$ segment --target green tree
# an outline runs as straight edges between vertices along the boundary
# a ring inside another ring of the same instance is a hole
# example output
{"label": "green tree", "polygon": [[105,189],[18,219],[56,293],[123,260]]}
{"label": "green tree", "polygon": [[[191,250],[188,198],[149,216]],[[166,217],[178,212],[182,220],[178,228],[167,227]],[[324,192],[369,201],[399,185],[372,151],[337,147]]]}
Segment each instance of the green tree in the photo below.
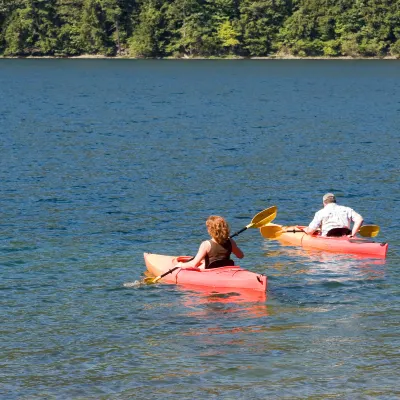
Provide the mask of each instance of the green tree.
{"label": "green tree", "polygon": [[337,14],[335,32],[340,41],[343,55],[360,56],[381,56],[387,53],[391,44],[396,39],[396,32],[400,24],[400,14],[396,14],[396,9],[400,11],[399,6],[390,0],[356,0],[355,2],[346,0],[345,6]]}
{"label": "green tree", "polygon": [[54,54],[58,46],[57,31],[59,24],[55,8],[55,0],[24,0],[14,4],[11,13],[5,22],[4,38],[5,44],[5,54],[10,55],[27,55],[31,54],[42,55]]}
{"label": "green tree", "polygon": [[138,22],[129,41],[130,47],[129,45],[130,54],[135,57],[154,57],[162,55],[164,51],[164,45],[162,38],[164,31],[162,24],[163,21],[162,14],[156,2],[151,0],[147,0],[141,7]]}
{"label": "green tree", "polygon": [[126,32],[120,24],[121,18],[123,12],[121,7],[127,3],[119,0],[101,0],[101,7],[103,11],[104,19],[104,28],[108,37],[108,46],[112,46],[112,50],[109,50],[109,52],[116,52],[121,55],[121,41],[126,41]]}
{"label": "green tree", "polygon": [[81,33],[81,20],[83,5],[83,0],[57,0],[57,10],[60,20],[61,26],[58,32],[60,47],[57,54],[60,55],[78,55],[85,51],[85,47],[84,38]]}
{"label": "green tree", "polygon": [[238,39],[239,33],[233,28],[232,23],[228,20],[224,21],[226,22],[222,22],[219,26],[217,34],[221,42],[221,46],[226,49],[231,51],[240,43]]}
{"label": "green tree", "polygon": [[168,55],[185,56],[209,56],[230,53],[254,56],[263,56],[273,53],[285,52],[301,56],[319,55],[332,56],[345,55],[356,56],[383,56],[390,53],[397,56],[400,37],[400,0],[149,0],[0,0],[0,54],[13,55],[74,55],[83,53],[112,55],[125,54],[128,48],[131,55],[142,57],[156,57]]}
{"label": "green tree", "polygon": [[167,36],[168,43],[166,49],[168,54],[188,56],[194,56],[208,52],[204,49],[207,47],[207,36],[210,29],[206,23],[207,19],[206,10],[201,0],[173,0],[166,9],[166,15],[168,35]]}
{"label": "green tree", "polygon": [[108,54],[109,39],[107,35],[105,24],[105,14],[102,8],[100,0],[83,0],[82,15],[80,22],[80,41],[82,42],[84,51],[90,54]]}
{"label": "green tree", "polygon": [[[281,47],[290,53],[301,56],[320,55],[323,53],[323,48],[320,42],[323,35],[330,39],[334,39],[329,34],[329,29],[326,25],[328,21],[325,16],[327,11],[327,5],[324,0],[304,0],[298,2],[292,13],[285,21],[279,33],[279,38],[281,42]],[[322,16],[322,21],[319,21]]]}
{"label": "green tree", "polygon": [[34,44],[34,35],[32,14],[29,9],[15,9],[7,19],[4,31],[4,54],[13,56],[18,55],[24,55],[29,54],[29,50]]}
{"label": "green tree", "polygon": [[133,15],[137,7],[136,1],[132,0],[116,0],[118,6],[114,7],[111,7],[112,13],[108,12],[108,19],[111,24],[110,28],[112,32],[113,40],[116,44],[118,54],[126,54],[128,50],[127,45],[128,38],[132,36],[133,32],[134,25],[132,23]]}
{"label": "green tree", "polygon": [[391,45],[390,50],[390,54],[395,57],[398,58],[400,58],[400,39],[399,39]]}
{"label": "green tree", "polygon": [[289,13],[289,4],[284,0],[264,0],[260,1],[242,0],[240,8],[241,15],[240,20],[243,32],[243,46],[250,56],[265,56],[272,51],[276,50],[277,35],[283,22]]}
{"label": "green tree", "polygon": [[212,54],[217,55],[221,55],[229,52],[233,52],[235,48],[237,48],[240,43],[239,39],[240,35],[240,27],[238,23],[240,13],[239,8],[239,1],[233,0],[207,0],[204,7],[206,11],[207,20],[206,25],[208,29],[206,34],[203,38],[204,42],[208,44],[208,51]]}

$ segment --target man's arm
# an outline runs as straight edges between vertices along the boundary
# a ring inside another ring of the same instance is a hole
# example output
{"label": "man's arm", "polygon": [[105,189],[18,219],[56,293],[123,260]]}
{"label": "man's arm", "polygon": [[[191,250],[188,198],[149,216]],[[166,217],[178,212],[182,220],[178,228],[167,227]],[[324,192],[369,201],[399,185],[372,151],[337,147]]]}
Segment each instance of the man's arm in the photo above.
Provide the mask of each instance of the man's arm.
{"label": "man's arm", "polygon": [[361,226],[363,223],[363,217],[359,214],[354,211],[353,212],[352,217],[354,225],[353,223],[353,226],[352,231],[350,237],[354,237],[359,230]]}
{"label": "man's arm", "polygon": [[320,217],[318,211],[315,215],[313,220],[312,221],[309,225],[309,226],[304,229],[304,232],[310,235],[311,235],[317,230],[321,227],[322,221],[322,220]]}

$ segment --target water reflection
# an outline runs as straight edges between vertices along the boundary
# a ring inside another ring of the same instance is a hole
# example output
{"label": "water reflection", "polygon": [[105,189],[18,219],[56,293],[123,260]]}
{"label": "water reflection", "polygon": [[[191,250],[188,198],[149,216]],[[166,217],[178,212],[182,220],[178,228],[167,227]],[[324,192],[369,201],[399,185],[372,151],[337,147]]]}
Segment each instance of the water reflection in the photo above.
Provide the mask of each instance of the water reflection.
{"label": "water reflection", "polygon": [[214,303],[227,304],[233,303],[236,304],[245,304],[251,302],[265,302],[267,298],[266,292],[236,288],[222,288],[208,287],[193,285],[179,285],[178,287],[181,292],[186,294],[188,299],[190,299],[198,304]]}
{"label": "water reflection", "polygon": [[[316,250],[311,250],[297,247],[295,248],[285,248],[285,250],[277,250],[264,252],[264,256],[270,260],[276,257],[279,261],[272,263],[268,262],[268,269],[273,268],[276,272],[267,274],[270,276],[281,276],[291,274],[317,275],[324,273],[339,275],[343,275],[342,280],[351,279],[355,277],[371,280],[376,279],[383,279],[385,275],[385,271],[386,259],[377,259],[354,255],[330,253]],[[287,262],[282,262],[283,252],[286,257]]]}
{"label": "water reflection", "polygon": [[234,313],[236,317],[251,318],[258,318],[268,316],[268,309],[266,304],[267,296],[266,292],[260,292],[252,290],[225,288],[210,288],[193,285],[178,285],[177,289],[181,295],[181,303],[188,311],[185,315],[200,318],[218,318],[218,316],[225,317]]}
{"label": "water reflection", "polygon": [[309,252],[308,255],[310,267],[306,273],[310,274],[319,273],[324,271],[329,272],[362,277],[369,279],[383,279],[385,271],[383,267],[386,263],[386,259],[365,259],[365,257],[355,257],[349,258],[345,255],[340,255],[336,254]]}

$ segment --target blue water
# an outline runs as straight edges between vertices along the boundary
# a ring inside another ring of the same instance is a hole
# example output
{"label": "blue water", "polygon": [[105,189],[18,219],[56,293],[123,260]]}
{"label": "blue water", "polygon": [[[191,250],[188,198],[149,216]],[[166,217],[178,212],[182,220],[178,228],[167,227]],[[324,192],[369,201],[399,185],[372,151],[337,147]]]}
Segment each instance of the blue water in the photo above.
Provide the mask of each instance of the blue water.
{"label": "blue water", "polygon": [[[213,399],[399,399],[399,241],[400,61],[352,61],[264,61],[12,60],[0,61],[0,271],[1,321],[0,330],[0,397],[6,399],[191,399],[198,398]],[[364,259],[326,253],[310,253],[263,239],[255,228],[243,232],[236,240],[246,255],[240,265],[269,277],[267,299],[250,299],[238,293],[203,292],[167,285],[138,285],[144,274],[143,252],[193,255],[206,235],[205,220],[209,214],[225,215],[234,231],[246,226],[257,212],[276,204],[278,208],[277,224],[307,224],[321,206],[322,194],[332,190],[341,204],[351,206],[364,216],[365,221],[382,227],[377,240],[390,242],[387,260]]]}

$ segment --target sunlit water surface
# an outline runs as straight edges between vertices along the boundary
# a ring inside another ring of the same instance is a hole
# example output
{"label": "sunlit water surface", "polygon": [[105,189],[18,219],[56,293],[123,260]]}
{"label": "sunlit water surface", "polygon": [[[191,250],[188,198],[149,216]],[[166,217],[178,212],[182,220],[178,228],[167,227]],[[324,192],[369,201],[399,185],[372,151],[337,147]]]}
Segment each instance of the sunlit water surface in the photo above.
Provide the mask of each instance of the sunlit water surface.
{"label": "sunlit water surface", "polygon": [[[6,399],[196,399],[327,399],[390,399],[399,398],[399,239],[400,61],[173,61],[83,60],[0,60],[0,289],[2,322],[0,326],[0,397]],[[264,240],[255,228],[243,232],[236,240],[246,255],[240,265],[269,277],[267,298],[225,291],[138,284],[144,275],[143,252],[193,255],[206,235],[204,222],[209,214],[225,215],[234,231],[246,226],[256,213],[274,204],[280,208],[275,222],[283,224],[307,224],[321,205],[321,196],[332,190],[342,204],[354,207],[368,222],[382,226],[377,240],[390,242],[386,261],[312,252]]]}

